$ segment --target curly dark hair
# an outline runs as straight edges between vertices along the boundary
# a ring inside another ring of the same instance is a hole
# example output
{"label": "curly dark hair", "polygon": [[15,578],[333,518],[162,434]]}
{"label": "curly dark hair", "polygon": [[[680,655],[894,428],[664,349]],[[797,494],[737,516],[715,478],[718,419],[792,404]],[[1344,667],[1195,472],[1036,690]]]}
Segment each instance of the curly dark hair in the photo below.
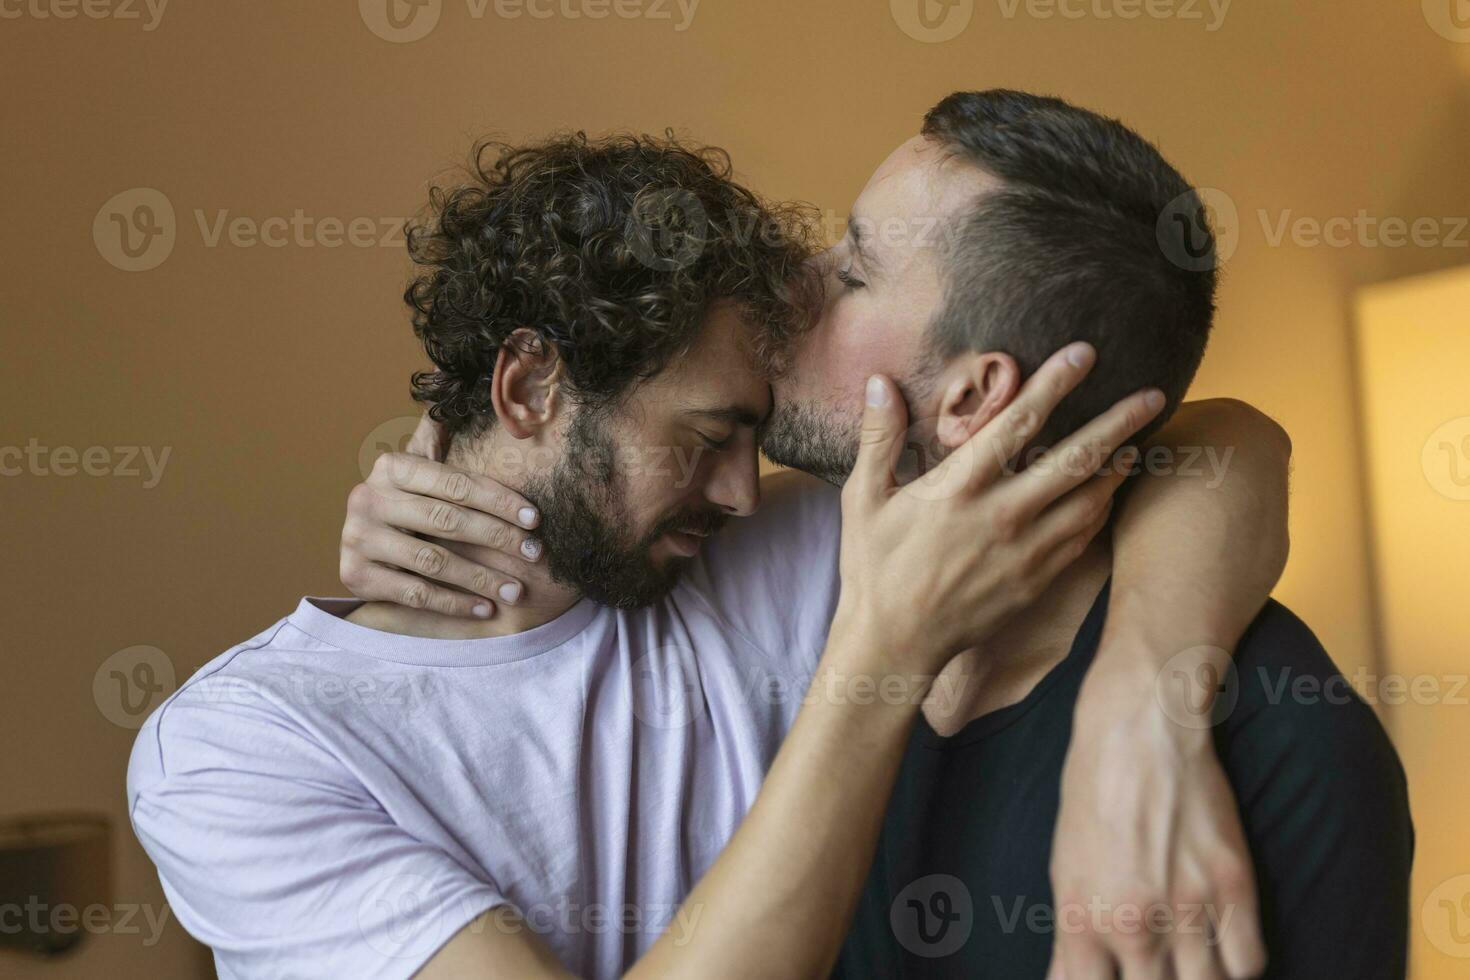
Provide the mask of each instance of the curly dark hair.
{"label": "curly dark hair", "polygon": [[656,374],[694,341],[712,302],[734,302],[752,327],[752,352],[763,370],[778,372],[790,340],[809,324],[820,301],[819,284],[806,270],[816,234],[809,207],[767,204],[732,178],[729,156],[719,148],[684,146],[674,136],[616,135],[593,139],[578,131],[520,147],[486,141],[476,145],[466,183],[430,191],[430,218],[407,228],[409,254],[424,269],[405,290],[414,328],[436,369],[413,375],[412,393],[451,434],[477,435],[494,421],[487,380],[512,333],[525,327],[553,344],[566,365],[569,394],[579,405],[608,406],[638,382]]}

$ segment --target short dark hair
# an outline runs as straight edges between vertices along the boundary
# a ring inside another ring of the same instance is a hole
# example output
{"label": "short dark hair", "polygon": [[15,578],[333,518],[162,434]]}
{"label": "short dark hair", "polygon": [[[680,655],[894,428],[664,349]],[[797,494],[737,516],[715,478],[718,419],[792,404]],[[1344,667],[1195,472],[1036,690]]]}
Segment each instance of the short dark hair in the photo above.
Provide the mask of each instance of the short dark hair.
{"label": "short dark hair", "polygon": [[[1100,356],[1088,379],[1058,407],[1035,443],[1051,446],[1128,393],[1147,386],[1161,387],[1168,400],[1165,411],[1138,439],[1157,427],[1178,406],[1202,359],[1213,319],[1217,280],[1211,236],[1196,192],[1154,146],[1119,122],[1057,99],[1008,90],[952,93],[927,113],[921,133],[1001,181],[1001,188],[982,195],[951,237],[946,262],[944,303],[931,324],[928,345],[931,357],[942,361],[968,350],[1001,351],[1014,357],[1025,377],[1066,343],[1084,340],[1094,345]],[[1210,261],[1189,263],[1165,236],[1190,232],[1205,236]],[[1172,210],[1201,225],[1185,232],[1165,218]]]}
{"label": "short dark hair", "polygon": [[752,327],[752,352],[762,367],[775,371],[791,339],[809,323],[820,299],[814,279],[803,272],[815,227],[807,210],[795,205],[768,205],[732,178],[729,156],[718,148],[683,145],[670,132],[661,137],[620,134],[594,139],[578,131],[520,147],[485,141],[476,145],[466,182],[430,193],[430,218],[407,229],[409,254],[424,269],[405,290],[414,328],[436,369],[413,375],[412,393],[452,435],[477,435],[495,420],[486,382],[500,352],[516,329],[527,328],[555,345],[566,366],[569,393],[580,405],[604,407],[663,368],[694,341],[713,303],[732,301]]}

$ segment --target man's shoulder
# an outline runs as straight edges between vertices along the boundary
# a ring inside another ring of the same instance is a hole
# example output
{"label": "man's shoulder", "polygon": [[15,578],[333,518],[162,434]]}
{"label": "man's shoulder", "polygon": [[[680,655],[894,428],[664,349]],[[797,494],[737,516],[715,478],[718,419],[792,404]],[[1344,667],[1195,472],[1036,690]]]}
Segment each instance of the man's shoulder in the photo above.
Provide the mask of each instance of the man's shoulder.
{"label": "man's shoulder", "polygon": [[130,799],[171,775],[219,767],[226,770],[250,757],[264,757],[284,765],[289,757],[310,757],[314,764],[326,758],[301,713],[302,690],[314,692],[322,686],[311,678],[336,671],[331,654],[341,654],[294,626],[289,615],[253,637],[222,652],[204,664],[155,709],[139,729],[129,762],[128,787]]}
{"label": "man's shoulder", "polygon": [[1310,710],[1320,705],[1348,709],[1347,716],[1373,718],[1360,690],[1340,669],[1311,628],[1287,606],[1273,599],[1268,601],[1241,638],[1235,653],[1234,695],[1228,681],[1224,693],[1237,700],[1237,712],[1269,710],[1276,713],[1291,712],[1310,718],[1317,713]]}
{"label": "man's shoulder", "polygon": [[1372,704],[1378,695],[1366,673],[1344,674],[1308,625],[1286,606],[1272,599],[1256,618],[1237,647],[1234,674],[1222,685],[1217,740],[1223,756],[1245,798],[1285,780],[1301,787],[1311,785],[1317,798],[1347,805],[1362,793],[1404,795],[1404,773],[1394,747]]}

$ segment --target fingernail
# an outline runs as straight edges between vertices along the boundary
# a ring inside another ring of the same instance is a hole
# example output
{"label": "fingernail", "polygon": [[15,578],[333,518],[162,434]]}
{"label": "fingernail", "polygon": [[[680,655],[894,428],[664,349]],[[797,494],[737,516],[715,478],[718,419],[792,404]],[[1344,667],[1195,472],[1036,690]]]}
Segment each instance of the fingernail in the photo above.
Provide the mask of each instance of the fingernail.
{"label": "fingernail", "polygon": [[1164,394],[1159,389],[1153,389],[1148,392],[1145,397],[1145,402],[1148,407],[1153,410],[1157,410],[1163,407],[1165,400]]}
{"label": "fingernail", "polygon": [[535,561],[540,557],[542,549],[540,542],[532,539],[528,539],[521,544],[521,550],[524,556],[531,561]]}
{"label": "fingernail", "polygon": [[521,585],[518,583],[506,583],[499,588],[498,593],[503,601],[510,603],[514,603],[519,598],[521,591]]}
{"label": "fingernail", "polygon": [[1066,356],[1068,363],[1077,368],[1086,367],[1092,359],[1093,349],[1090,345],[1084,342],[1072,344],[1067,351]]}
{"label": "fingernail", "polygon": [[486,603],[475,604],[472,610],[473,615],[477,618],[488,619],[491,614],[491,606]]}
{"label": "fingernail", "polygon": [[538,515],[537,511],[531,507],[523,507],[518,512],[518,519],[523,526],[528,528],[532,527],[536,523]]}
{"label": "fingernail", "polygon": [[875,376],[869,379],[866,390],[866,402],[869,407],[879,408],[886,405],[889,397],[887,388],[879,377]]}

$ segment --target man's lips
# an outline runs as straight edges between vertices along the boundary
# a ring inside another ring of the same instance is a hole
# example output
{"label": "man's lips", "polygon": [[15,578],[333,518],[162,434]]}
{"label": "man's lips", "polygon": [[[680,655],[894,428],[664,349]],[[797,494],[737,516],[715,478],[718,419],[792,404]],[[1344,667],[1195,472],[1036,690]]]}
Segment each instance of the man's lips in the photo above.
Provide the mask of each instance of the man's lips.
{"label": "man's lips", "polygon": [[671,549],[676,553],[686,557],[692,557],[698,553],[702,546],[703,540],[707,537],[709,532],[671,530],[664,535],[670,543]]}

